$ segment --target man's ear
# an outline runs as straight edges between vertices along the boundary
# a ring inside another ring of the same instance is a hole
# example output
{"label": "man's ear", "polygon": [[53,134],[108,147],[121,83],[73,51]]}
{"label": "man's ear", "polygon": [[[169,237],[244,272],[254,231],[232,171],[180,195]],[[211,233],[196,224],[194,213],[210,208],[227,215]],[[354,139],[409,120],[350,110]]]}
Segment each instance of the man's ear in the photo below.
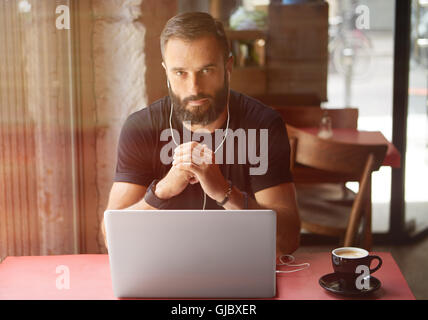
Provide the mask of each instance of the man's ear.
{"label": "man's ear", "polygon": [[166,65],[162,60],[162,65],[165,70],[165,74],[167,83],[167,87],[170,88],[170,84],[168,78]]}

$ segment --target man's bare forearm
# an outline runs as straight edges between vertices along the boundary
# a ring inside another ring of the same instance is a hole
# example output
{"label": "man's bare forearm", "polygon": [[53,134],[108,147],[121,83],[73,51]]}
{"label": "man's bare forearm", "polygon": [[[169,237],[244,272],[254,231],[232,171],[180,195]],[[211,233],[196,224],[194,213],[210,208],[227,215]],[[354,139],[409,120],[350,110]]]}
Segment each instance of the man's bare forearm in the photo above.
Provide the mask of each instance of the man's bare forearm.
{"label": "man's bare forearm", "polygon": [[[141,200],[134,204],[128,207],[123,208],[123,207],[109,207],[105,210],[156,210],[156,209],[145,202],[144,197]],[[107,244],[105,226],[104,221],[104,217],[101,222],[101,228],[103,236],[104,242],[107,249]]]}
{"label": "man's bare forearm", "polygon": [[144,198],[141,199],[141,200],[127,208],[125,209],[128,210],[159,210],[156,208],[151,206],[145,202]]}
{"label": "man's bare forearm", "polygon": [[300,244],[300,220],[297,215],[292,208],[277,208],[279,209],[274,209],[277,213],[277,255],[289,254],[297,250]]}
{"label": "man's bare forearm", "polygon": [[[251,197],[248,197],[248,209],[269,209],[274,210],[277,214],[277,255],[288,254],[294,252],[299,247],[300,241],[300,220],[297,213],[294,208],[286,208],[264,207]],[[230,210],[237,210],[244,209],[244,195],[234,186],[229,201],[224,206],[225,209]]]}
{"label": "man's bare forearm", "polygon": [[253,209],[269,209],[274,210],[277,214],[277,243],[276,248],[277,256],[280,256],[284,254],[289,254],[295,251],[299,247],[300,241],[300,219],[296,218],[296,214],[292,208],[277,208],[273,207],[269,208],[265,208],[261,206],[253,199],[251,199],[252,204],[250,208]]}

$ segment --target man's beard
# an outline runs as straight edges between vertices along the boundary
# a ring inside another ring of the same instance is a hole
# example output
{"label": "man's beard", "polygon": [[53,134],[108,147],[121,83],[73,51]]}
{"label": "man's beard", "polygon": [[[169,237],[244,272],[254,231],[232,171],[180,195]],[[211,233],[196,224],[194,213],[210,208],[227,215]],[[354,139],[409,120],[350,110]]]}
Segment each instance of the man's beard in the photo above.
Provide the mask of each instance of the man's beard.
{"label": "man's beard", "polygon": [[[187,97],[182,100],[172,92],[171,88],[168,88],[170,97],[172,99],[174,111],[177,117],[181,122],[188,121],[192,124],[207,125],[217,120],[220,115],[224,110],[227,103],[229,88],[228,80],[225,72],[224,82],[223,87],[216,91],[213,96],[204,94],[203,93]],[[208,101],[202,105],[196,106],[191,106],[192,110],[187,109],[187,105],[189,101],[197,101],[208,97]]]}

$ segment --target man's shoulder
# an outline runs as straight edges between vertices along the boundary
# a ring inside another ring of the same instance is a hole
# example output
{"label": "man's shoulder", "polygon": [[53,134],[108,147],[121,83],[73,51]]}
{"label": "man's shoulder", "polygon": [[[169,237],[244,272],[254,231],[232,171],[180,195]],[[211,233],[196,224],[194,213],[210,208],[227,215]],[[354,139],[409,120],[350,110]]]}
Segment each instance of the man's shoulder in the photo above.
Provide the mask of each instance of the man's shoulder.
{"label": "man's shoulder", "polygon": [[282,118],[278,112],[257,99],[242,93],[231,90],[231,94],[233,98],[237,103],[239,107],[238,111],[240,115],[239,115],[242,121],[250,126],[259,126],[263,127],[270,126],[274,122],[278,121],[281,122]]}

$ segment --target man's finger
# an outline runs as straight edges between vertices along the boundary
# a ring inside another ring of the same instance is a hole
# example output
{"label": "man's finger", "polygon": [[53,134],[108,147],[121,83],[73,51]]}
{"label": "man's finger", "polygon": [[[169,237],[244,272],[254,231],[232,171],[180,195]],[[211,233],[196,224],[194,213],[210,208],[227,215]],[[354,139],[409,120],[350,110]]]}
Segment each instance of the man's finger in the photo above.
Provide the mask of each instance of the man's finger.
{"label": "man's finger", "polygon": [[184,162],[180,162],[174,165],[174,166],[178,168],[179,169],[185,170],[189,171],[195,175],[199,174],[200,173],[200,169],[197,165],[193,163]]}
{"label": "man's finger", "polygon": [[206,146],[204,146],[203,150],[203,154],[204,162],[208,164],[212,164],[214,159],[214,153],[211,149]]}
{"label": "man's finger", "polygon": [[201,155],[201,154],[202,153],[197,151],[202,151],[202,149],[197,149],[199,150],[193,149],[197,150],[191,154],[182,154],[174,156],[172,165],[182,162],[191,162],[197,165],[206,164],[211,164],[212,162],[212,156],[208,153],[207,155],[206,153]]}
{"label": "man's finger", "polygon": [[196,176],[194,176],[190,178],[189,182],[190,184],[194,184],[199,183],[199,181]]}
{"label": "man's finger", "polygon": [[185,155],[181,157],[177,157],[173,160],[172,165],[175,165],[179,163],[193,163],[197,165],[199,165],[203,164],[205,160],[203,157],[189,155]]}
{"label": "man's finger", "polygon": [[180,155],[173,157],[173,161],[175,161],[172,163],[179,161],[191,162],[192,158],[192,155],[190,154],[183,154],[181,155]]}
{"label": "man's finger", "polygon": [[186,152],[190,151],[191,152],[193,148],[201,144],[195,141],[191,141],[189,142],[188,142],[181,144],[174,149],[174,153],[179,153]]}
{"label": "man's finger", "polygon": [[193,145],[192,149],[186,148],[181,148],[177,147],[174,151],[173,157],[178,157],[189,153],[196,154],[204,155],[205,156],[207,154],[211,156],[215,153],[209,148],[209,147],[204,144],[198,144],[194,146]]}
{"label": "man's finger", "polygon": [[199,144],[200,145],[195,146],[192,151],[192,162],[197,163],[195,164],[199,165],[203,164],[205,160],[204,155],[204,150],[203,145]]}

